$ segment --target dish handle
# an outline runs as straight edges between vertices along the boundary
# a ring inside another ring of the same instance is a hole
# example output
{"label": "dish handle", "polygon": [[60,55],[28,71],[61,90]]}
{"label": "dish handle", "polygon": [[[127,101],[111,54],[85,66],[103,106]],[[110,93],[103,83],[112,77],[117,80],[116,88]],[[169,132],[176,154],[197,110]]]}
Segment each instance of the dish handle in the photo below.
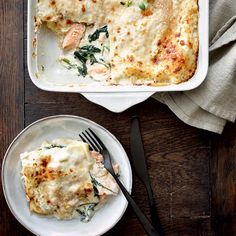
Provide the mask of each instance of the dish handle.
{"label": "dish handle", "polygon": [[154,94],[156,92],[145,92],[125,93],[121,93],[117,92],[119,93],[82,93],[82,95],[90,101],[99,105],[100,105],[113,112],[119,113],[124,111],[130,107],[136,104],[140,103],[144,101]]}

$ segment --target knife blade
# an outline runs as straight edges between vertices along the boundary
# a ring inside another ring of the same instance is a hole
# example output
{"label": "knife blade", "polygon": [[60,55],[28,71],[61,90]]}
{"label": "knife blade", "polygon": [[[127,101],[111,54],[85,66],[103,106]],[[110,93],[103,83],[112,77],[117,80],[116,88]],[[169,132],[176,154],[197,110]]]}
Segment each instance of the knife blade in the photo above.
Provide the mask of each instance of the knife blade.
{"label": "knife blade", "polygon": [[131,121],[131,133],[130,138],[131,158],[131,162],[134,170],[136,174],[141,181],[144,185],[148,194],[148,198],[151,216],[151,220],[155,228],[160,235],[163,236],[165,235],[160,221],[157,208],[155,202],[149,176],[148,173],[146,160],[143,145],[140,129],[138,116],[134,116]]}

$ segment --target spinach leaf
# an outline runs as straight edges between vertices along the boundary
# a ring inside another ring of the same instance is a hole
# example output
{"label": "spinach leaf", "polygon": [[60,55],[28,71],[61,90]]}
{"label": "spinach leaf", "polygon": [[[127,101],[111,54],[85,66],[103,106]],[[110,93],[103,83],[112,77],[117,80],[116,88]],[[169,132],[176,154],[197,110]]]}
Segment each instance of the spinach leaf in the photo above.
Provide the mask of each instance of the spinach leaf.
{"label": "spinach leaf", "polygon": [[133,2],[131,1],[127,1],[126,5],[128,6],[126,7],[130,7],[131,6]]}
{"label": "spinach leaf", "polygon": [[90,61],[91,65],[96,64],[94,63],[98,63],[98,62],[94,55],[91,55],[90,57]]}
{"label": "spinach leaf", "polygon": [[88,35],[89,42],[92,43],[90,42],[95,41],[99,38],[101,32],[102,34],[103,32],[106,33],[106,34],[107,39],[109,36],[108,29],[107,25],[106,25],[102,27],[97,29],[93,34]]}
{"label": "spinach leaf", "polygon": [[96,178],[92,176],[90,172],[91,183],[92,181],[93,187],[94,185],[97,189],[97,186],[99,186],[113,193],[114,194],[118,194],[116,193],[110,189],[106,187],[100,183],[95,179]]}
{"label": "spinach leaf", "polygon": [[90,64],[93,64],[97,62],[97,61],[94,55],[96,53],[100,53],[101,51],[102,50],[92,45],[87,45],[80,48],[80,49],[74,52],[74,54],[75,58],[79,59],[84,65],[86,63],[88,59],[91,59],[89,60],[93,62]]}
{"label": "spinach leaf", "polygon": [[101,53],[103,57],[105,51],[106,49],[109,53],[110,52],[110,48],[107,46],[103,45],[102,48],[102,52]]}
{"label": "spinach leaf", "polygon": [[121,0],[120,4],[125,6],[130,7],[131,6],[133,2],[128,0],[127,2],[122,2]]}
{"label": "spinach leaf", "polygon": [[81,220],[82,222],[86,222],[91,221],[89,220],[93,217],[95,209],[95,207],[99,204],[97,203],[87,203],[89,204],[85,204],[81,206],[76,210],[81,216]]}
{"label": "spinach leaf", "polygon": [[69,66],[66,68],[69,70],[73,68],[77,68],[77,65],[71,63],[69,59],[65,58],[62,58],[61,61],[62,61]]}
{"label": "spinach leaf", "polygon": [[86,54],[79,52],[81,51],[75,51],[74,54],[75,58],[79,59],[79,61],[83,62],[81,63],[86,63],[87,59],[87,54],[85,55]]}
{"label": "spinach leaf", "polygon": [[65,146],[53,144],[52,145],[44,147],[46,149],[59,148],[64,148]]}
{"label": "spinach leaf", "polygon": [[94,211],[96,206],[97,206],[97,203],[92,203],[88,206],[88,210],[90,210]]}
{"label": "spinach leaf", "polygon": [[146,10],[148,5],[147,2],[143,1],[139,4],[139,8],[143,11]]}
{"label": "spinach leaf", "polygon": [[87,74],[87,67],[85,63],[82,63],[82,67],[79,67],[78,65],[78,70],[79,74],[83,76],[84,78]]}
{"label": "spinach leaf", "polygon": [[96,185],[93,184],[94,196],[94,197],[98,197],[99,199],[99,192]]}
{"label": "spinach leaf", "polygon": [[89,203],[85,203],[78,206],[78,208],[85,206],[91,205],[92,204],[96,206],[97,205],[99,204],[96,202],[87,202]]}
{"label": "spinach leaf", "polygon": [[89,54],[100,53],[101,51],[102,50],[92,45],[87,45],[82,47],[79,49],[82,53],[83,52]]}
{"label": "spinach leaf", "polygon": [[100,51],[102,50],[92,45],[87,45],[80,48],[80,49],[74,52],[74,56],[82,63],[82,67],[78,67],[78,73],[84,77],[87,75],[87,68],[86,64],[87,60],[90,60],[91,65],[98,63],[98,62],[94,54],[102,52]]}

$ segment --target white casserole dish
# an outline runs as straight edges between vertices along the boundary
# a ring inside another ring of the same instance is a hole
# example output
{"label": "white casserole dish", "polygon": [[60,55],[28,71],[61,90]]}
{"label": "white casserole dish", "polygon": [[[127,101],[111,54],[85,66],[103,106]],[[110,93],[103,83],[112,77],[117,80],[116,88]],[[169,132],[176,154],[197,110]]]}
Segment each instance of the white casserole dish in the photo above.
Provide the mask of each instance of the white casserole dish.
{"label": "white casserole dish", "polygon": [[[37,87],[43,90],[55,92],[72,92],[80,93],[89,100],[106,108],[114,112],[121,112],[132,106],[145,100],[157,92],[178,91],[184,91],[193,89],[199,86],[204,80],[206,76],[208,68],[208,62],[209,12],[209,0],[199,0],[199,51],[197,68],[193,77],[189,80],[180,84],[156,87],[150,86],[103,86],[89,82],[84,86],[79,85],[78,77],[66,71],[62,67],[56,60],[62,53],[62,51],[58,46],[58,42],[55,34],[43,26],[37,34],[35,31],[34,22],[34,18],[36,14],[36,8],[37,0],[28,0],[28,42],[27,46],[28,68],[31,80]],[[35,39],[36,45],[32,43]],[[45,70],[43,69],[45,65],[47,66]]]}

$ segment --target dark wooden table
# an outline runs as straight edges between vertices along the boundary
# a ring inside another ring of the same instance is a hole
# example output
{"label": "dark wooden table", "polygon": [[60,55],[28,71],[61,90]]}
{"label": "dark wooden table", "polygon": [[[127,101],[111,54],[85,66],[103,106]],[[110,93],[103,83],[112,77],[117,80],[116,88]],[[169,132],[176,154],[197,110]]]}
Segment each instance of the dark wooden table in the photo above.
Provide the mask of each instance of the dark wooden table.
{"label": "dark wooden table", "polygon": [[[167,235],[236,235],[236,125],[228,124],[223,134],[220,136],[185,125],[165,106],[151,98],[145,102],[130,109],[120,114],[114,114],[101,107],[89,102],[79,94],[60,94],[44,92],[36,88],[31,82],[27,71],[26,60],[26,1],[20,0],[0,0],[0,77],[1,81],[0,90],[0,155],[2,160],[7,147],[18,132],[22,130],[25,126],[38,119],[46,116],[60,114],[71,114],[86,117],[102,125],[114,134],[122,143],[128,154],[130,153],[129,138],[130,120],[133,114],[139,115],[147,160],[152,183],[163,226]],[[32,235],[18,223],[8,209],[1,189],[0,196],[0,236],[19,235]],[[107,235],[146,235],[129,207],[123,218]],[[147,198],[143,186],[134,176],[133,196],[145,213],[149,215],[149,210],[146,202]]]}

